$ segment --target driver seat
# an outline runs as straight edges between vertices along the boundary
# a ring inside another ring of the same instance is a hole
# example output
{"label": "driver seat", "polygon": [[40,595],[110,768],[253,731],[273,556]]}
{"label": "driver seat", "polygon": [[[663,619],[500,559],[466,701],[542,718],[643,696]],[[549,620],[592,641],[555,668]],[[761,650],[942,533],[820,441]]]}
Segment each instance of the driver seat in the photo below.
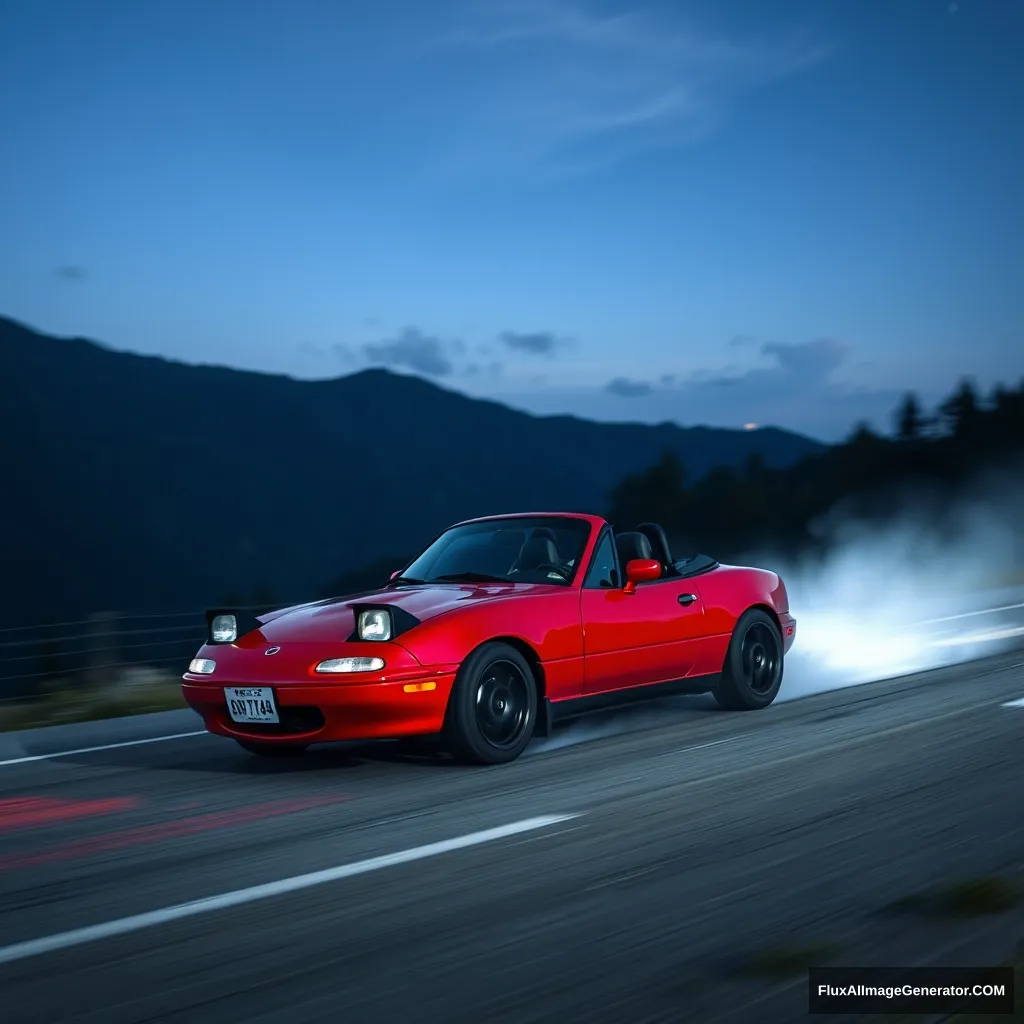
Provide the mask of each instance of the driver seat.
{"label": "driver seat", "polygon": [[556,546],[553,540],[547,537],[535,535],[528,538],[523,545],[513,566],[513,571],[528,571],[538,569],[542,564],[558,565],[558,554]]}

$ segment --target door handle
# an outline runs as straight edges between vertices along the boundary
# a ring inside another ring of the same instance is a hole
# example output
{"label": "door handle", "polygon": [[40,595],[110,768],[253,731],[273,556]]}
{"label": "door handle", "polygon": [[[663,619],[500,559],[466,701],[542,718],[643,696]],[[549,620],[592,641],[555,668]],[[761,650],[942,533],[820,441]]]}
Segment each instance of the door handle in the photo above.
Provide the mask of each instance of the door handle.
{"label": "door handle", "polygon": [[684,606],[688,606],[694,603],[697,599],[697,595],[690,593],[679,594],[677,599],[679,603]]}

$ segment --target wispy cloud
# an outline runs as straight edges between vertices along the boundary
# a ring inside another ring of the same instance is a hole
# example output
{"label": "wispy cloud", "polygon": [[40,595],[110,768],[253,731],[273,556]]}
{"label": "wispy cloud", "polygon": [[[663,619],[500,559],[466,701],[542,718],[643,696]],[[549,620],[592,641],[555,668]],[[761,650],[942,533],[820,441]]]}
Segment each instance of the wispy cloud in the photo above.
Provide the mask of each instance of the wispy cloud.
{"label": "wispy cloud", "polygon": [[554,356],[558,350],[568,346],[569,340],[561,337],[550,331],[519,332],[515,331],[504,331],[500,336],[500,341],[507,347],[515,351],[532,355]]}
{"label": "wispy cloud", "polygon": [[883,429],[891,428],[891,416],[901,396],[896,389],[858,386],[849,382],[853,350],[845,341],[831,337],[796,343],[762,342],[751,354],[757,364],[638,378],[618,376],[602,384],[556,385],[532,392],[507,390],[502,399],[518,407],[542,414],[565,412],[602,419],[741,427],[746,423],[778,424],[831,441],[847,434],[855,421],[864,417]]}
{"label": "wispy cloud", "polygon": [[633,380],[625,377],[617,377],[608,382],[604,390],[616,396],[628,398],[644,396],[652,392],[653,386],[650,382]]}
{"label": "wispy cloud", "polygon": [[717,125],[730,105],[745,93],[808,68],[828,54],[827,45],[796,30],[773,39],[739,40],[719,37],[670,19],[658,19],[640,10],[600,14],[583,5],[555,0],[521,0],[481,5],[431,43],[458,67],[460,58],[477,71],[481,86],[466,94],[464,106],[451,121],[463,130],[448,165],[453,172],[486,169],[560,175],[579,173],[614,163],[647,149],[690,142],[703,137]]}
{"label": "wispy cloud", "polygon": [[53,272],[54,277],[59,280],[68,283],[76,283],[84,281],[88,276],[87,271],[83,267],[75,265],[64,265],[56,268]]}
{"label": "wispy cloud", "polygon": [[404,368],[430,376],[446,376],[452,373],[454,368],[452,361],[447,353],[452,346],[435,336],[427,334],[414,327],[407,327],[397,337],[363,346],[363,354],[369,362],[400,368]]}

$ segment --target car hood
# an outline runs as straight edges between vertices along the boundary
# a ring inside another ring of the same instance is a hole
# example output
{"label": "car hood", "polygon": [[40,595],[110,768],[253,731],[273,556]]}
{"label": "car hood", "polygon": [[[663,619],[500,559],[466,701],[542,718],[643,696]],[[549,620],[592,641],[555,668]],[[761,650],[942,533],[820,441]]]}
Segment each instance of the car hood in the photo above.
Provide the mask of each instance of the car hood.
{"label": "car hood", "polygon": [[379,590],[282,609],[260,617],[260,632],[269,643],[347,639],[355,629],[355,608],[369,606],[392,606],[400,608],[422,622],[446,613],[488,602],[501,601],[532,595],[552,594],[564,591],[566,587],[549,584],[523,584],[488,583],[484,584],[441,584],[407,585]]}

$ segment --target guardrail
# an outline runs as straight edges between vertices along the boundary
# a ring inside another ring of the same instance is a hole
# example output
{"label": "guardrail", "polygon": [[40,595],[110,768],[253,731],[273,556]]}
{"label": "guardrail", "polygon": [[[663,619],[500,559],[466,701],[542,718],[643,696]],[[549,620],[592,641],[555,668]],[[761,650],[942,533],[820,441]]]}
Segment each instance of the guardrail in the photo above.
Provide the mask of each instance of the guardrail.
{"label": "guardrail", "polygon": [[[182,707],[179,679],[207,635],[204,610],[184,612],[156,614],[121,612],[96,613],[83,619],[0,628],[0,730]],[[270,610],[267,605],[239,607],[256,614]]]}

